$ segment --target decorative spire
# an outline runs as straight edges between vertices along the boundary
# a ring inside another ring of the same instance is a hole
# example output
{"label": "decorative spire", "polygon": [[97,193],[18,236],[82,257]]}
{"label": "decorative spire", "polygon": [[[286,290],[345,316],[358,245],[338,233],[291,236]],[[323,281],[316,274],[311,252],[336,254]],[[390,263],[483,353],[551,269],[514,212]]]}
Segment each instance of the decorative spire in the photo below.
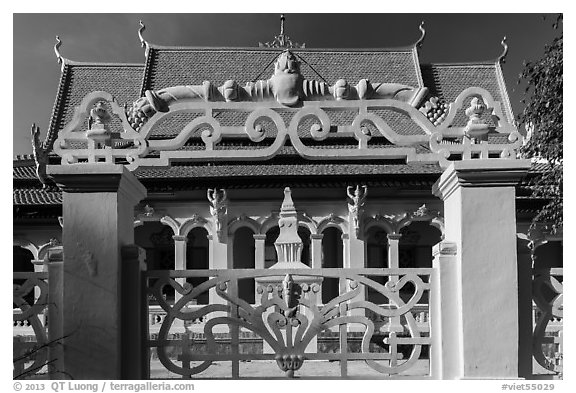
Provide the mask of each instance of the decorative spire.
{"label": "decorative spire", "polygon": [[259,47],[280,48],[305,48],[305,43],[301,44],[294,42],[292,42],[289,36],[284,34],[285,28],[284,30],[285,22],[285,15],[281,13],[280,22],[280,32],[278,36],[275,36],[273,41],[264,43],[259,42]]}
{"label": "decorative spire", "polygon": [[59,49],[62,44],[62,42],[57,34],[56,39],[56,43],[54,46],[54,51],[56,55],[58,63],[58,64],[62,64],[61,65],[62,70],[64,66],[64,59],[61,55]]}
{"label": "decorative spire", "polygon": [[502,64],[505,63],[505,59],[507,55],[508,51],[508,46],[506,42],[506,36],[504,36],[501,42],[501,44],[503,47],[503,51],[501,55],[499,56],[498,61],[498,62]]}
{"label": "decorative spire", "polygon": [[421,36],[418,40],[415,45],[417,49],[420,49],[422,46],[423,42],[425,38],[426,32],[424,28],[424,21],[422,21],[419,27],[419,29],[421,32]]}
{"label": "decorative spire", "polygon": [[298,227],[297,211],[296,210],[291,195],[291,191],[289,187],[286,187],[284,191],[284,199],[282,203],[278,224],[279,224],[280,233],[275,243],[275,247],[278,255],[278,262],[299,262],[303,246],[302,241],[297,233]]}

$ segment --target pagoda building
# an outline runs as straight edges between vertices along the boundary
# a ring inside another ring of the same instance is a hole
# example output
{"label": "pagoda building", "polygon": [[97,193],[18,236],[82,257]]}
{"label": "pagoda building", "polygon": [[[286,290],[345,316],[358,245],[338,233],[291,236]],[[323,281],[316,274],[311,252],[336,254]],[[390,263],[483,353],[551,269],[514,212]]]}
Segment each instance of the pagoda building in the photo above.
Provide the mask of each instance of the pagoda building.
{"label": "pagoda building", "polygon": [[[109,272],[106,259],[121,261],[128,253],[101,254],[99,248],[121,248],[133,244],[146,252],[137,254],[150,276],[148,319],[151,333],[163,335],[162,322],[173,317],[165,309],[182,303],[196,311],[206,305],[223,304],[225,286],[194,292],[212,280],[201,271],[240,271],[233,295],[250,306],[260,303],[262,278],[243,276],[248,269],[282,271],[278,286],[317,289],[314,300],[320,306],[356,288],[334,273],[312,278],[302,274],[303,270],[340,269],[360,274],[363,269],[390,269],[388,276],[372,277],[377,286],[367,286],[358,297],[372,304],[409,303],[419,285],[426,289],[417,303],[426,305],[418,322],[427,346],[435,346],[428,319],[434,305],[428,306],[430,296],[448,300],[449,294],[430,288],[432,280],[403,285],[401,269],[441,269],[442,257],[463,261],[461,291],[472,291],[460,300],[459,316],[510,332],[497,339],[504,354],[490,366],[467,352],[470,332],[463,332],[462,364],[480,364],[478,376],[517,377],[523,372],[518,360],[518,348],[533,338],[517,327],[519,318],[533,318],[531,293],[522,293],[522,280],[532,281],[532,273],[520,274],[522,264],[531,264],[537,252],[542,268],[561,268],[561,236],[528,229],[540,202],[530,198],[529,180],[543,169],[517,157],[523,138],[516,127],[501,67],[507,51],[493,61],[461,64],[423,64],[418,55],[424,37],[404,48],[374,49],[315,49],[296,44],[282,31],[272,42],[249,48],[160,47],[143,39],[143,24],[139,32],[146,56],[143,64],[92,63],[68,60],[60,54],[61,40],[55,46],[61,77],[46,139],[40,142],[38,127],[32,126],[33,155],[16,157],[13,164],[14,271],[46,273],[54,251],[63,247],[65,281],[77,263],[91,284],[64,283],[63,306],[99,308],[87,300],[81,304],[68,299],[66,290],[82,292],[80,286],[100,285],[99,276],[117,289],[120,273]],[[472,294],[517,299],[502,310],[504,318],[482,322],[483,305],[476,316],[471,315]],[[383,318],[363,312],[393,342],[414,329],[408,316]],[[475,377],[475,371],[445,364],[441,370],[432,365],[430,375],[446,378]],[[204,331],[201,316],[176,323],[169,329],[185,334]],[[174,373],[192,377],[201,367],[185,366],[188,346],[183,348]],[[288,354],[276,359],[281,369],[292,375],[303,365]],[[188,272],[161,287],[162,271]],[[383,368],[372,368],[387,375],[396,373],[396,359]],[[284,295],[277,295],[286,302],[285,318],[298,312]],[[314,352],[329,340],[330,334],[314,338]],[[93,379],[110,374],[103,366],[86,377]],[[395,299],[378,288],[391,288],[400,285]],[[486,286],[478,289],[465,281],[474,276]],[[140,377],[127,371],[108,378]],[[275,352],[269,341],[258,353]],[[75,322],[63,315],[63,331]],[[78,372],[86,363],[64,366]],[[363,329],[348,328],[348,339]],[[548,369],[555,369],[548,358],[540,358]],[[103,325],[116,323],[101,315]],[[443,327],[457,323],[446,317]],[[486,348],[488,359],[498,351]],[[283,277],[292,267],[298,274]],[[116,192],[118,200],[103,200]],[[30,291],[23,299],[34,302]],[[78,311],[77,320],[89,317]]]}

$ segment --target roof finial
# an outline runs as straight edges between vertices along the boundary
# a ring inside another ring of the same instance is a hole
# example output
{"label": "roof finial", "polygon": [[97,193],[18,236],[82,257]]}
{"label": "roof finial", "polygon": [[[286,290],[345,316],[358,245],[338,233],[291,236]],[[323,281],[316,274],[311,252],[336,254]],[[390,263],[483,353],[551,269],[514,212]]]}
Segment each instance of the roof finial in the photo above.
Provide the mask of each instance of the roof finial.
{"label": "roof finial", "polygon": [[138,35],[141,43],[141,46],[144,47],[146,46],[146,42],[143,37],[142,33],[144,32],[146,28],[141,19],[139,22],[140,27],[138,31]]}
{"label": "roof finial", "polygon": [[503,47],[504,48],[502,53],[499,57],[498,60],[498,62],[502,64],[505,63],[505,59],[507,55],[508,51],[508,46],[506,42],[506,36],[504,36],[501,42],[501,44]]}
{"label": "roof finial", "polygon": [[58,63],[61,64],[63,64],[63,58],[60,53],[59,49],[62,43],[62,42],[57,34],[56,39],[56,43],[54,46],[54,51],[56,55]]}
{"label": "roof finial", "polygon": [[424,28],[424,21],[422,21],[419,27],[419,29],[421,32],[421,36],[418,40],[415,45],[417,49],[421,48],[422,45],[426,34],[426,32]]}
{"label": "roof finial", "polygon": [[299,44],[291,41],[289,36],[284,34],[285,16],[284,14],[281,14],[280,21],[280,31],[279,35],[274,37],[275,38],[272,42],[262,43],[260,41],[259,45],[260,47],[279,48],[305,48],[305,44]]}
{"label": "roof finial", "polygon": [[142,20],[139,20],[139,23],[140,27],[138,31],[138,34],[140,42],[142,47],[145,48],[145,55],[147,58],[149,50],[149,45],[147,41],[143,38],[143,32],[144,32],[146,28]]}

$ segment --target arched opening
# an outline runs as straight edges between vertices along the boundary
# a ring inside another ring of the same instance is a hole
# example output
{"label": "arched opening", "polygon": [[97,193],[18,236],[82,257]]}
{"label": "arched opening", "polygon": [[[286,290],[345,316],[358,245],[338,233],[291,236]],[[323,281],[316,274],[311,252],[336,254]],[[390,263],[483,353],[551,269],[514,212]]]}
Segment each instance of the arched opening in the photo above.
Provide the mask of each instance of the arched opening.
{"label": "arched opening", "polygon": [[[33,254],[31,251],[20,246],[13,246],[13,272],[34,272],[34,266],[32,262],[34,258]],[[34,290],[32,289],[29,293],[24,296],[24,300],[31,306],[34,302]],[[13,279],[13,285],[22,285],[27,280],[23,279]],[[17,308],[16,303],[12,307]]]}
{"label": "arched opening", "polygon": [[[265,268],[268,268],[276,263],[278,260],[274,244],[278,237],[280,232],[278,226],[274,226],[266,232],[265,249]],[[310,238],[311,233],[307,227],[303,226],[299,226],[298,230],[298,234],[302,241],[303,245],[300,261],[311,268]]]}
{"label": "arched opening", "polygon": [[[187,236],[186,269],[200,270],[201,269],[209,269],[209,251],[208,233],[206,229],[201,227],[196,227],[189,232]],[[196,287],[210,278],[207,277],[192,277],[185,280],[194,287]],[[209,304],[209,292],[207,291],[197,296],[197,304]]]}
{"label": "arched opening", "polygon": [[[432,247],[441,241],[442,234],[438,228],[431,226],[427,221],[415,221],[400,230],[402,236],[399,241],[399,268],[431,268],[433,259],[432,252]],[[413,284],[409,283],[400,290],[400,295],[404,301],[408,301],[414,293],[415,289]],[[428,302],[428,292],[424,292],[420,302],[424,304]]]}
{"label": "arched opening", "polygon": [[[339,228],[329,227],[323,231],[322,244],[322,268],[343,268],[343,249],[342,232]],[[322,301],[324,305],[339,295],[339,279],[325,277],[322,283]]]}
{"label": "arched opening", "polygon": [[[254,234],[253,230],[247,227],[242,227],[234,232],[233,251],[233,269],[255,269],[255,247]],[[255,304],[255,282],[253,278],[248,279],[243,279],[238,281],[238,294],[240,298],[251,304]]]}
{"label": "arched opening", "polygon": [[[142,248],[146,251],[145,262],[148,270],[171,270],[175,268],[175,255],[173,235],[173,230],[168,226],[156,221],[149,221],[135,228],[134,233],[135,244]],[[162,293],[168,302],[173,302],[175,294],[174,288],[168,285],[162,289]],[[148,284],[151,288],[157,280],[152,278]],[[156,303],[152,297],[150,297],[152,304]]]}
{"label": "arched opening", "polygon": [[[369,228],[366,234],[366,256],[365,261],[367,268],[384,268],[388,267],[388,243],[387,232],[381,227],[374,226]],[[367,287],[366,296],[368,301],[378,304],[382,304],[388,301],[384,295],[372,288]],[[387,282],[387,276],[368,276],[374,281],[383,285]]]}

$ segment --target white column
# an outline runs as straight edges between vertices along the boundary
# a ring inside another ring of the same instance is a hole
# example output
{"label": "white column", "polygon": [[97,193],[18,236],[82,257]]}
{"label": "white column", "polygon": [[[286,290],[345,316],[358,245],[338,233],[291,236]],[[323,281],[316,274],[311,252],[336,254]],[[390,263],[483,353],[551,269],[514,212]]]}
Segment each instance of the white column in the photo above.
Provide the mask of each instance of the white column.
{"label": "white column", "polygon": [[446,323],[456,323],[455,328],[460,335],[451,339],[457,341],[458,367],[444,372],[459,378],[469,379],[480,378],[518,378],[518,290],[517,271],[515,185],[528,171],[531,163],[527,160],[502,160],[479,159],[453,162],[433,187],[433,193],[444,201],[445,226],[446,240],[456,243],[456,283],[448,284],[454,286],[453,296],[457,296],[457,309],[442,308],[442,312],[455,313],[454,318],[447,318],[441,329],[447,329]]}
{"label": "white column", "polygon": [[146,197],[146,189],[125,166],[99,163],[49,166],[48,172],[63,191],[63,219],[66,224],[63,228],[62,241],[65,252],[63,268],[63,334],[67,337],[63,340],[64,372],[75,379],[139,379],[138,371],[141,360],[135,354],[124,351],[133,344],[141,345],[142,337],[122,322],[122,246],[134,244],[134,205]]}
{"label": "white column", "polygon": [[460,338],[460,331],[458,325],[458,316],[455,310],[459,310],[457,291],[456,243],[442,242],[433,247],[433,266],[435,270],[430,293],[430,335],[432,339],[430,350],[431,374],[434,379],[453,379],[458,377],[459,361],[458,343]]}
{"label": "white column", "polygon": [[[401,234],[393,233],[387,235],[388,241],[388,267],[394,269],[399,268],[399,241],[402,236]],[[390,322],[388,326],[387,325],[387,330],[391,332],[403,332],[403,327],[401,324],[401,320],[400,316],[395,316],[390,318]],[[393,275],[389,277],[390,282],[397,283],[399,279],[399,275]]]}
{"label": "white column", "polygon": [[[186,270],[186,252],[188,237],[180,235],[173,235],[172,237],[174,241],[175,253],[175,270]],[[177,278],[175,281],[182,286],[186,285],[185,284],[185,278]],[[175,293],[175,302],[179,301],[183,297],[177,290]]]}
{"label": "white column", "polygon": [[[351,229],[350,234],[342,233],[343,251],[344,255],[343,266],[344,268],[361,269],[365,267],[365,245],[364,240],[357,237],[352,224],[349,225]],[[364,327],[357,324],[346,325],[349,332],[355,332],[364,331]],[[366,298],[366,287],[354,298],[354,302],[359,301],[364,301]],[[366,312],[365,309],[356,309],[351,311],[351,315],[366,316]]]}
{"label": "white column", "polygon": [[[265,246],[266,234],[255,234],[253,235],[255,247],[255,269],[265,269]],[[258,282],[255,282],[255,303],[258,304],[260,303],[260,296],[257,291],[258,289]]]}
{"label": "white column", "polygon": [[323,234],[311,234],[310,239],[311,237],[311,248],[312,260],[311,267],[314,269],[318,269],[322,268],[322,244]]}

